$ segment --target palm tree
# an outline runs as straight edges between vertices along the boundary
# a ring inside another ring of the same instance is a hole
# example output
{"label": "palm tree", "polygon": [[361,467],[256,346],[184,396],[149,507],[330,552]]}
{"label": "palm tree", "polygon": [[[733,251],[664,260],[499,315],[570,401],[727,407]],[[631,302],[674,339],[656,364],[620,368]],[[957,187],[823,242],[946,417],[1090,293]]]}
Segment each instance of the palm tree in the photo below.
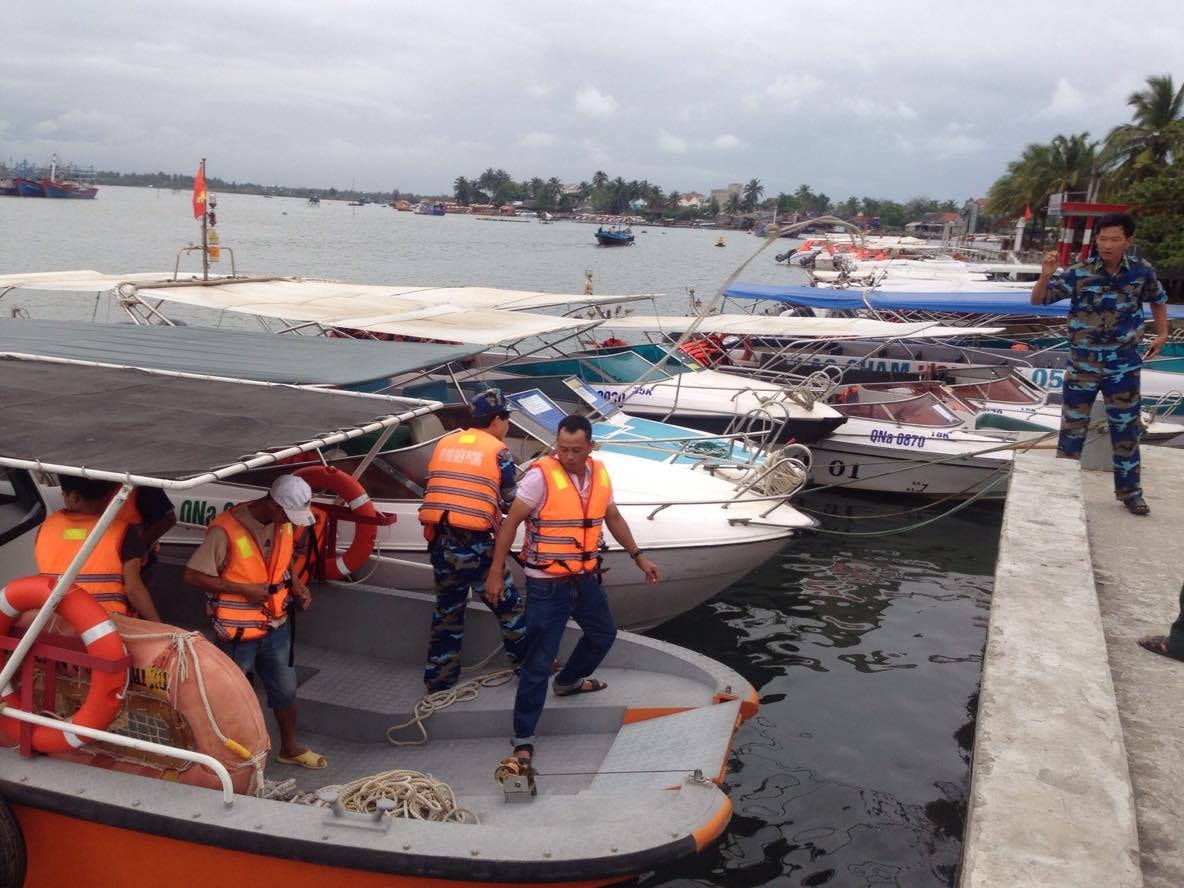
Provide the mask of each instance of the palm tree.
{"label": "palm tree", "polygon": [[734,192],[730,194],[725,207],[725,212],[733,216],[737,215],[741,209],[741,196]]}
{"label": "palm tree", "polygon": [[759,179],[753,178],[744,186],[743,191],[744,198],[743,202],[744,208],[750,210],[755,209],[765,189]]}
{"label": "palm tree", "polygon": [[471,202],[472,186],[465,176],[459,176],[454,182],[454,194],[458,203],[463,204],[467,204]]}
{"label": "palm tree", "polygon": [[797,201],[799,206],[803,209],[812,209],[815,200],[815,196],[810,185],[802,184],[794,191],[794,196]]}
{"label": "palm tree", "polygon": [[1069,136],[1058,135],[1047,145],[1031,144],[1026,147],[1020,159],[1009,164],[1007,172],[992,185],[988,193],[988,209],[993,216],[1017,216],[1028,207],[1038,213],[1051,195],[1068,191],[1084,191],[1087,187],[1094,168],[1097,155],[1097,142],[1090,142],[1086,132]]}
{"label": "palm tree", "polygon": [[1121,186],[1144,179],[1179,155],[1184,144],[1184,84],[1178,90],[1174,87],[1172,75],[1147,77],[1147,90],[1131,93],[1126,103],[1134,109],[1132,122],[1115,127],[1107,136],[1101,164],[1112,172],[1114,184]]}
{"label": "palm tree", "polygon": [[667,195],[665,204],[668,209],[676,211],[680,208],[681,198],[682,197],[679,191],[673,190]]}
{"label": "palm tree", "polygon": [[592,189],[598,189],[603,188],[609,183],[609,178],[604,171],[598,170],[592,178]]}

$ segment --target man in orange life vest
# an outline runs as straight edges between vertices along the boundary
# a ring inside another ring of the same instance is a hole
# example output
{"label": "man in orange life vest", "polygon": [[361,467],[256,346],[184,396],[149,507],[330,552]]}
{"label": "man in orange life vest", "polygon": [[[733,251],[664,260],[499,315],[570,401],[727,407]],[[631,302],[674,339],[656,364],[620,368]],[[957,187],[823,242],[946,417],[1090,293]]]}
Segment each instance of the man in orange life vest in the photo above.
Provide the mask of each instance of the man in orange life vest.
{"label": "man in orange life vest", "polygon": [[433,614],[424,680],[428,694],[451,688],[459,678],[465,614],[470,588],[482,595],[501,624],[504,651],[513,667],[519,666],[526,643],[523,604],[508,571],[503,567],[494,580],[497,590],[496,598],[485,595],[494,535],[500,525],[503,512],[515,495],[516,471],[512,456],[503,441],[509,429],[510,408],[499,389],[489,389],[476,396],[471,403],[471,418],[468,428],[452,432],[439,440],[430,460],[424,502],[418,514],[428,540],[435,581],[436,607]]}
{"label": "man in orange life vest", "polygon": [[281,742],[277,762],[317,769],[326,767],[326,758],[299,745],[296,730],[297,679],[293,655],[290,612],[306,609],[312,600],[306,585],[291,574],[295,526],[306,527],[315,520],[311,511],[312,490],[304,480],[291,474],[276,478],[266,496],[230,507],[211,522],[202,543],[190,558],[184,574],[185,582],[205,592],[218,646],[245,672],[259,675],[279,727]]}
{"label": "man in orange life vest", "polygon": [[141,559],[141,573],[147,576],[147,571],[157,560],[158,545],[160,538],[177,523],[176,514],[172,503],[165,492],[159,488],[145,487],[134,487],[116,517],[137,528],[146,552]]}
{"label": "man in orange life vest", "polygon": [[[498,533],[489,573],[491,578],[500,576],[519,524],[526,521],[525,544],[521,555],[526,573],[526,651],[519,678],[513,717],[515,757],[528,762],[533,756],[536,726],[544,705],[548,680],[568,618],[574,619],[584,632],[564,666],[554,678],[553,691],[558,697],[600,691],[608,685],[590,676],[607,655],[617,632],[599,576],[601,535],[605,526],[628,553],[651,585],[659,580],[658,568],[644,556],[614,501],[610,479],[602,462],[592,459],[592,427],[586,418],[570,414],[559,423],[554,454],[540,458],[521,479],[516,497]],[[496,594],[498,586],[486,583],[487,595]]]}
{"label": "man in orange life vest", "polygon": [[[135,616],[159,622],[160,618],[149,593],[141,579],[140,568],[144,545],[137,529],[117,518],[110,524],[76,578],[76,582],[97,600],[108,612]],[[60,481],[64,508],[50,515],[38,530],[35,553],[38,569],[44,575],[57,576],[63,573],[83,545],[114,493],[112,482],[62,475]]]}

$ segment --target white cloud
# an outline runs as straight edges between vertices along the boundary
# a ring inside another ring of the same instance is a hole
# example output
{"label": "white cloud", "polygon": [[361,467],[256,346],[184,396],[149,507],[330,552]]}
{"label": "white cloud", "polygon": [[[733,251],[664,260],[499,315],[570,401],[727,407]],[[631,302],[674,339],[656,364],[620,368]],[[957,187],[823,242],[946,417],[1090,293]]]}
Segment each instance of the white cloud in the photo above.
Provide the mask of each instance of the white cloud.
{"label": "white cloud", "polygon": [[610,95],[601,92],[588,83],[576,94],[575,109],[582,114],[593,117],[608,117],[615,113],[618,107],[618,101]]}
{"label": "white cloud", "polygon": [[687,140],[663,130],[659,132],[658,145],[659,149],[668,153],[682,154],[687,152],[689,147]]}
{"label": "white cloud", "polygon": [[743,147],[744,143],[737,137],[729,133],[724,133],[719,135],[710,142],[710,147],[722,150],[731,150]]}
{"label": "white cloud", "polygon": [[1047,104],[1038,112],[1038,116],[1045,117],[1056,117],[1077,115],[1087,110],[1090,104],[1090,100],[1086,93],[1078,89],[1064,77],[1060,77]]}
{"label": "white cloud", "polygon": [[746,95],[742,101],[747,109],[757,111],[797,111],[804,100],[819,93],[826,86],[825,82],[811,74],[802,75],[782,75],[768,85],[759,93]]}
{"label": "white cloud", "polygon": [[557,144],[558,140],[557,136],[551,133],[547,132],[534,131],[523,134],[519,139],[519,144],[524,147],[533,148],[540,148],[549,147]]}
{"label": "white cloud", "polygon": [[900,152],[906,154],[911,154],[914,149],[912,142],[906,137],[899,133],[895,135],[894,142],[896,149]]}
{"label": "white cloud", "polygon": [[988,146],[984,139],[969,134],[974,128],[973,124],[953,122],[947,126],[945,131],[928,139],[927,144],[939,159],[968,155],[980,152]]}
{"label": "white cloud", "polygon": [[524,89],[528,96],[535,98],[546,98],[555,93],[557,87],[555,83],[549,82],[528,81],[524,85]]}
{"label": "white cloud", "polygon": [[847,96],[842,99],[842,108],[847,112],[861,118],[894,118],[904,120],[915,120],[918,116],[916,110],[902,100],[898,100],[894,103],[885,103],[872,100],[864,96]]}

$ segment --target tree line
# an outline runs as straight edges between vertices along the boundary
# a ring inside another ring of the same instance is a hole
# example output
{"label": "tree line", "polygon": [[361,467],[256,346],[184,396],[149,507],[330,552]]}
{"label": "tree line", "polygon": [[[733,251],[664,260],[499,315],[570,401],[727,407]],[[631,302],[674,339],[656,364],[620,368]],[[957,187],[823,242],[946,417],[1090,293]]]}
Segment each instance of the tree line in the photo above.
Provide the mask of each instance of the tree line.
{"label": "tree line", "polygon": [[1146,77],[1146,87],[1131,94],[1126,103],[1132,109],[1130,121],[1113,127],[1103,140],[1092,140],[1088,132],[1055,136],[1048,144],[1030,143],[989,190],[988,209],[992,214],[1014,218],[1031,209],[1034,228],[1039,238],[1047,227],[1049,198],[1063,192],[1073,193],[1080,199],[1131,205],[1138,216],[1138,244],[1153,262],[1164,268],[1184,269],[1184,84],[1177,88],[1171,75]]}

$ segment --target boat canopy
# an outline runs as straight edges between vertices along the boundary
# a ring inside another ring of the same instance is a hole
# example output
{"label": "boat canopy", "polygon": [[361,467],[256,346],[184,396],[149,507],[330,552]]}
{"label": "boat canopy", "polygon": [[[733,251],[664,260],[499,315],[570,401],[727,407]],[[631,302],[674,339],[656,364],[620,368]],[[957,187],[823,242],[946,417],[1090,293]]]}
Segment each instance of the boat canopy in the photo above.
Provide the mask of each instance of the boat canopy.
{"label": "boat canopy", "polygon": [[326,337],[290,336],[194,326],[107,324],[76,321],[0,319],[0,352],[61,358],[198,374],[211,374],[245,380],[293,384],[358,385],[421,369],[435,367],[479,353],[480,348],[429,343],[405,342],[394,343]]}
{"label": "boat canopy", "polygon": [[7,288],[62,291],[110,292],[256,316],[408,336],[487,345],[520,340],[528,337],[595,326],[599,321],[529,313],[525,310],[613,303],[650,298],[642,295],[572,295],[473,287],[446,288],[385,286],[290,278],[211,278],[207,283],[193,278],[174,280],[166,273],[114,275],[85,270],[0,276],[0,292]]}
{"label": "boat canopy", "polygon": [[[884,310],[1000,315],[1065,317],[1068,311],[1069,299],[1045,305],[1030,305],[1029,291],[945,292],[864,291],[857,289],[831,290],[799,285],[771,285],[736,283],[725,291],[725,297],[774,301],[794,305],[835,310],[870,308]],[[1184,306],[1169,306],[1168,311],[1169,318],[1184,318]],[[1143,309],[1149,317],[1149,308]]]}
{"label": "boat canopy", "polygon": [[0,425],[0,465],[89,476],[148,486],[186,488],[224,478],[293,455],[377,432],[439,408],[438,402],[208,377],[0,354],[0,395],[4,420]]}
{"label": "boat canopy", "polygon": [[653,331],[681,333],[694,326],[697,333],[746,335],[802,339],[815,338],[847,338],[852,339],[875,338],[944,338],[974,335],[994,335],[1003,331],[1003,327],[949,327],[927,322],[903,323],[853,318],[823,318],[732,314],[707,316],[701,319],[688,316],[635,316],[604,321],[604,329]]}

